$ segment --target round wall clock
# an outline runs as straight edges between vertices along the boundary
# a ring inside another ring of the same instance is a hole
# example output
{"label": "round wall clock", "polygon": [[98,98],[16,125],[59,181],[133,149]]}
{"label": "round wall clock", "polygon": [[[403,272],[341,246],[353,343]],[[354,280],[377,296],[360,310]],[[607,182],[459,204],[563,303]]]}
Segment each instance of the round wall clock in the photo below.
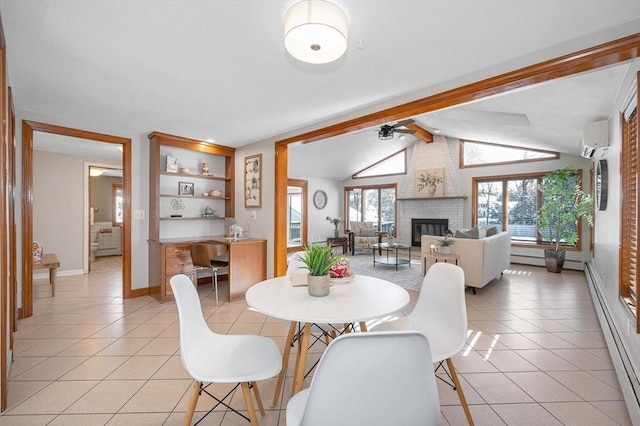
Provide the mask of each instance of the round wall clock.
{"label": "round wall clock", "polygon": [[607,205],[608,183],[608,169],[607,160],[599,160],[597,164],[596,176],[595,189],[595,193],[596,205],[600,211],[606,210]]}
{"label": "round wall clock", "polygon": [[320,190],[316,190],[313,196],[313,200],[314,206],[318,209],[322,209],[326,206],[327,202],[327,195],[324,191]]}

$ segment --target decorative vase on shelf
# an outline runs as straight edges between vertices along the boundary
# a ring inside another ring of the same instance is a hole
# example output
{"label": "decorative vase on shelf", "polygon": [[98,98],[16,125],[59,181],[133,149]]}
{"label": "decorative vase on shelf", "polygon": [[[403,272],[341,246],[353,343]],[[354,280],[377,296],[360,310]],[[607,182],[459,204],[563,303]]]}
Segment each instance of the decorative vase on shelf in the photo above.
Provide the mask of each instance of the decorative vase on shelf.
{"label": "decorative vase on shelf", "polygon": [[334,237],[337,238],[339,237],[339,231],[337,227],[334,230]]}
{"label": "decorative vase on shelf", "polygon": [[451,247],[449,246],[441,246],[439,251],[441,255],[442,254],[450,254],[451,252]]}
{"label": "decorative vase on shelf", "polygon": [[323,297],[328,295],[330,291],[330,275],[316,276],[308,275],[308,282],[307,286],[309,295],[316,297]]}

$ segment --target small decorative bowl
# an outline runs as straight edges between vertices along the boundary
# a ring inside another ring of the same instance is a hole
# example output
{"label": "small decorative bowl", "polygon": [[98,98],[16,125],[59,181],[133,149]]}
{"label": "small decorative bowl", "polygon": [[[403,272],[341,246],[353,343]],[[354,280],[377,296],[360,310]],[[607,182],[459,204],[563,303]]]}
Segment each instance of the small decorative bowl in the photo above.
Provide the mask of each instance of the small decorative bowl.
{"label": "small decorative bowl", "polygon": [[213,190],[209,192],[209,196],[214,197],[222,197],[222,192],[218,190]]}
{"label": "small decorative bowl", "polygon": [[188,174],[189,172],[189,168],[179,168],[179,172],[184,174]]}

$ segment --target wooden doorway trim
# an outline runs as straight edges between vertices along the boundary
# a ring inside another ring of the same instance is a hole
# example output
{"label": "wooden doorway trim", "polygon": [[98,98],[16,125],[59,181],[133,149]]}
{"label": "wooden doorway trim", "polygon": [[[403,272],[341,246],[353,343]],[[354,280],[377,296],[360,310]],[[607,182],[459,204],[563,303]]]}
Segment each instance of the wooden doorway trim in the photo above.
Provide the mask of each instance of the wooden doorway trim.
{"label": "wooden doorway trim", "polygon": [[640,54],[640,33],[632,35],[543,62],[433,95],[336,124],[281,140],[275,143],[275,169],[274,196],[275,200],[274,237],[274,275],[279,276],[286,274],[287,247],[286,242],[286,207],[288,160],[288,145],[294,143],[309,143],[393,121],[399,120],[488,97],[501,94],[520,88],[572,75],[637,58]]}
{"label": "wooden doorway trim", "polygon": [[132,297],[131,284],[131,189],[132,185],[131,168],[132,143],[131,139],[42,123],[23,120],[22,127],[22,160],[23,164],[22,177],[22,297],[22,308],[21,317],[24,318],[33,315],[32,245],[33,237],[33,137],[34,131],[38,131],[96,141],[117,144],[121,144],[123,148],[123,159],[122,163],[123,173],[124,219],[122,233],[123,237],[122,282],[122,294],[125,299]]}

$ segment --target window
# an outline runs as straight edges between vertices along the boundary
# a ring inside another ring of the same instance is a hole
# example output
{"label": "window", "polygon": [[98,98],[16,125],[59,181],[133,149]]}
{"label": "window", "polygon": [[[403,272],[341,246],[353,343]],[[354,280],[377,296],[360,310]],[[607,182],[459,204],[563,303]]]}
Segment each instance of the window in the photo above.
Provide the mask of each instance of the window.
{"label": "window", "polygon": [[362,187],[345,187],[345,195],[347,210],[345,214],[347,224],[354,222],[373,222],[375,228],[383,232],[389,232],[395,230],[396,210],[396,184],[391,185],[370,186]]}
{"label": "window", "polygon": [[112,222],[114,226],[122,226],[123,222],[123,192],[121,184],[112,184],[112,196],[113,214],[113,218]]}
{"label": "window", "polygon": [[[546,172],[530,174],[480,178],[473,178],[473,214],[472,222],[479,227],[494,226],[500,231],[510,231],[512,242],[527,244],[546,244],[549,240],[548,236],[541,235],[537,230],[536,215],[544,195],[538,191],[538,185]],[[580,235],[580,221],[576,225]],[[575,248],[580,249],[579,241]],[[580,180],[582,176],[578,175],[576,179]]]}
{"label": "window", "polygon": [[548,160],[559,158],[559,153],[557,152],[526,148],[483,142],[461,140],[459,149],[460,153],[460,166],[461,168],[525,162]]}
{"label": "window", "polygon": [[306,242],[307,224],[307,211],[306,207],[307,197],[307,180],[288,179],[287,194],[287,252],[293,252],[301,250]]}
{"label": "window", "polygon": [[391,155],[356,173],[352,177],[353,179],[378,176],[384,176],[406,174],[406,149],[403,150]]}
{"label": "window", "polygon": [[640,163],[638,132],[639,131],[637,106],[638,100],[638,78],[636,77],[622,115],[621,183],[622,200],[621,205],[621,236],[620,259],[620,294],[636,318],[636,332],[640,333],[640,321],[637,314],[638,277],[638,231],[640,227],[638,211],[640,184],[638,176],[640,169]]}

